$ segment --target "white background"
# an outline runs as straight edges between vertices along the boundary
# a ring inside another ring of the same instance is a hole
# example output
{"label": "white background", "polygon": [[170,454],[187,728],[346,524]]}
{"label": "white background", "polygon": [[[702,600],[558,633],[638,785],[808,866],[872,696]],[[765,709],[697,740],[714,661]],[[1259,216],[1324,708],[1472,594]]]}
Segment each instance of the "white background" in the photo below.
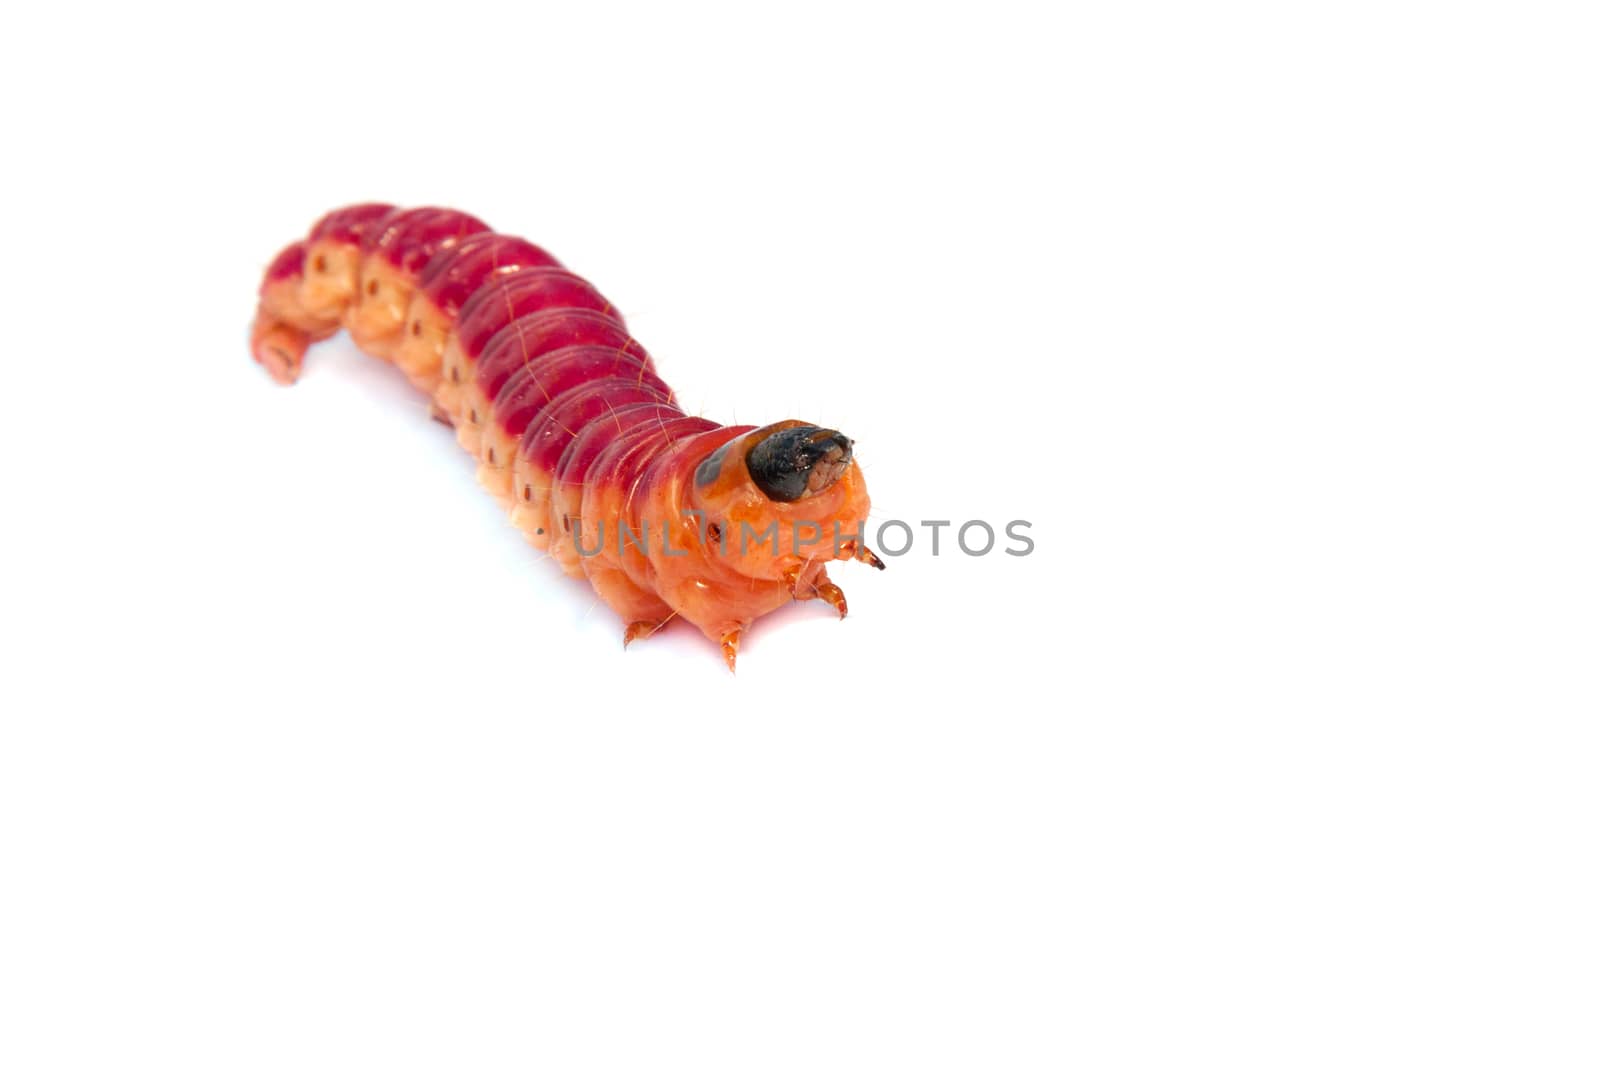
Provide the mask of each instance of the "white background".
{"label": "white background", "polygon": [[[1600,42],[1582,4],[765,6],[395,5],[348,13],[277,4],[25,10],[8,16],[4,81],[6,410],[0,725],[0,1063],[31,1064],[1593,1064],[1600,1055],[1596,492]],[[314,349],[298,386],[276,388],[245,353],[259,269],[328,207],[366,198],[457,206],[546,246],[616,299],[687,405],[726,422],[808,417],[855,436],[879,519],[1031,521],[1030,557],[932,555],[925,539],[884,573],[839,567],[851,618],[802,604],[757,624],[734,678],[687,628],[621,651],[619,621],[520,542],[417,396],[342,340]]]}

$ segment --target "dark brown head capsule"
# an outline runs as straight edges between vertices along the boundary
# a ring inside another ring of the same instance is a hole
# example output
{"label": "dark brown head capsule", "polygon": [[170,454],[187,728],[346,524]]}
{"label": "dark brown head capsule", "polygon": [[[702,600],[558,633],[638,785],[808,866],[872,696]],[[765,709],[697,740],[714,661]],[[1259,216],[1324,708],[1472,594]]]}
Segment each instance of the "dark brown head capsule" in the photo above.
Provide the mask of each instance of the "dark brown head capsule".
{"label": "dark brown head capsule", "polygon": [[841,477],[851,462],[853,441],[837,431],[809,425],[801,425],[774,432],[750,449],[746,459],[747,468],[756,486],[773,501],[792,502],[827,489]]}

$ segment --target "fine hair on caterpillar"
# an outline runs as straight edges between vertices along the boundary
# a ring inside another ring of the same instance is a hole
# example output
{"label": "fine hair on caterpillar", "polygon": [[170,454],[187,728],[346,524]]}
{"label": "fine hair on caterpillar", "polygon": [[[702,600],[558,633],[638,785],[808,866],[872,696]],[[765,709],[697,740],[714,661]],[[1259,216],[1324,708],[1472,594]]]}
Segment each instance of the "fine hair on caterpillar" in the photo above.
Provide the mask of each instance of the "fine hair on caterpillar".
{"label": "fine hair on caterpillar", "polygon": [[405,209],[365,202],[331,211],[271,260],[262,282],[251,337],[252,356],[285,386],[297,380],[309,345],[345,329],[364,353],[397,365],[478,463],[478,482],[501,502],[528,541],[573,576],[584,578],[623,621],[623,646],[681,617],[718,644],[732,671],[742,635],[756,619],[793,600],[821,600],[845,617],[846,597],[825,571],[828,562],[858,560],[883,569],[863,536],[871,505],[851,437],[801,419],[730,427],[684,412],[612,302],[536,244],[498,233],[471,215],[438,207]]}

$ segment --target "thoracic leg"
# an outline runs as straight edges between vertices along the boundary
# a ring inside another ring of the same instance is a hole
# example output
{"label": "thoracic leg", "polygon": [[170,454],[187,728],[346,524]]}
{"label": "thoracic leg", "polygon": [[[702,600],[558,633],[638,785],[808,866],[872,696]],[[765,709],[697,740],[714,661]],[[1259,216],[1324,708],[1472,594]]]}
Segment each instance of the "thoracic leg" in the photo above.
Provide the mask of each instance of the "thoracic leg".
{"label": "thoracic leg", "polygon": [[625,649],[634,639],[650,637],[664,627],[670,620],[670,616],[660,619],[639,620],[628,623],[624,631],[623,641]]}
{"label": "thoracic leg", "polygon": [[784,575],[792,597],[798,600],[819,599],[835,608],[841,620],[846,616],[848,609],[844,593],[840,587],[829,580],[824,567],[818,566],[813,574],[808,566],[792,568]]}
{"label": "thoracic leg", "polygon": [[857,544],[854,548],[854,558],[867,563],[879,570],[885,570],[886,566],[880,558],[864,545]]}

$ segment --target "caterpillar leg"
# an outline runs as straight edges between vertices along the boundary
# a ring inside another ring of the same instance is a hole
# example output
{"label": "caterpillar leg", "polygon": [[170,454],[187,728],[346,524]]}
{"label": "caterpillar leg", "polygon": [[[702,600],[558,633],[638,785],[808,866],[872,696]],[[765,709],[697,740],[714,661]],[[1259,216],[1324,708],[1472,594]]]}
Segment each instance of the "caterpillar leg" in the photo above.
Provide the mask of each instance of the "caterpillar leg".
{"label": "caterpillar leg", "polygon": [[792,597],[797,600],[820,599],[836,609],[841,620],[846,616],[848,609],[844,593],[840,587],[828,579],[824,568],[818,565],[813,573],[809,564],[802,567],[794,567],[785,573],[785,579]]}
{"label": "caterpillar leg", "polygon": [[730,672],[736,672],[736,661],[739,648],[742,629],[735,629],[724,634],[721,639],[721,646],[725,661]]}
{"label": "caterpillar leg", "polygon": [[848,607],[843,591],[834,583],[824,581],[817,586],[815,594],[817,598],[822,600],[832,606],[837,610],[839,618],[842,619],[847,615]]}
{"label": "caterpillar leg", "polygon": [[672,617],[671,616],[657,620],[639,620],[628,623],[624,630],[623,643],[625,648],[635,639],[650,637],[667,625]]}
{"label": "caterpillar leg", "polygon": [[838,553],[835,558],[841,560],[854,560],[864,562],[879,570],[886,570],[886,564],[875,554],[863,544],[848,542],[839,547]]}
{"label": "caterpillar leg", "polygon": [[880,571],[886,569],[886,564],[868,548],[864,545],[857,545],[853,546],[853,558],[869,564]]}

